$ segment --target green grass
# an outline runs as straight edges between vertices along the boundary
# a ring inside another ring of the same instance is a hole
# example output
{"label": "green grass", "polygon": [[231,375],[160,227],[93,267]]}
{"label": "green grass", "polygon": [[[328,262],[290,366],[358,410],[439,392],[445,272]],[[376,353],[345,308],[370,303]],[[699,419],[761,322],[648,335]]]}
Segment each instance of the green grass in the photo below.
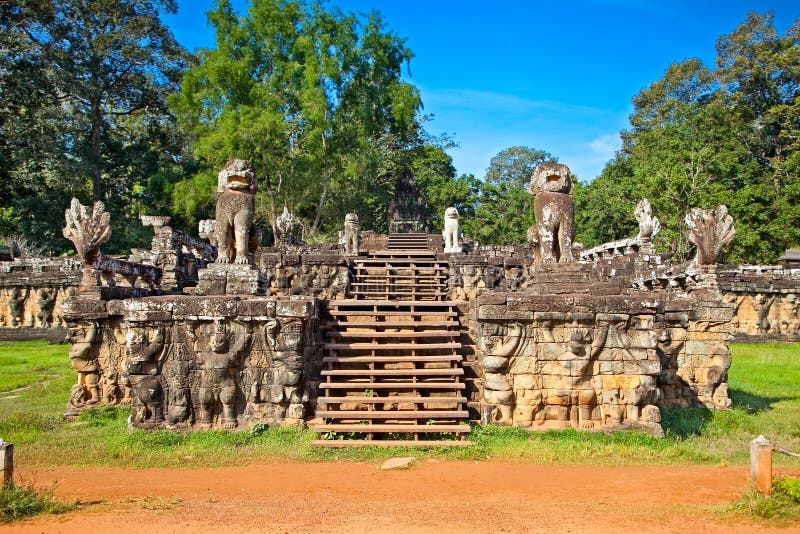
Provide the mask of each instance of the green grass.
{"label": "green grass", "polygon": [[26,484],[5,484],[0,487],[0,523],[8,523],[26,517],[43,513],[62,513],[76,508],[75,504],[67,504],[56,501],[53,497],[52,490],[40,490]]}
{"label": "green grass", "polygon": [[788,477],[775,480],[773,484],[773,496],[761,496],[753,489],[748,490],[741,498],[732,504],[722,509],[722,513],[760,520],[773,526],[788,526],[796,524],[800,519],[800,479]]}
{"label": "green grass", "polygon": [[[36,384],[58,382],[72,375],[68,355],[69,345],[51,345],[46,342],[3,342],[0,346],[0,367],[3,371],[0,375],[0,394]],[[59,383],[55,387],[64,385]]]}
{"label": "green grass", "polygon": [[[662,464],[746,465],[749,457],[748,442],[761,433],[788,450],[800,449],[800,344],[733,345],[733,364],[729,374],[729,386],[734,405],[730,410],[718,412],[702,409],[663,411],[663,422],[667,436],[662,439],[638,432],[592,433],[569,430],[532,433],[522,429],[502,427],[475,427],[469,436],[474,446],[412,450],[389,448],[321,449],[310,447],[315,434],[307,430],[259,427],[254,431],[224,432],[127,431],[128,409],[103,408],[83,413],[76,421],[66,422],[61,418],[74,377],[68,361],[68,346],[52,346],[41,343],[1,343],[0,361],[9,362],[20,376],[38,372],[42,379],[10,394],[0,387],[0,437],[14,443],[18,464],[32,467],[57,465],[179,466],[194,467],[240,465],[256,462],[350,460],[377,461],[401,454],[461,460],[499,459],[520,461],[623,465]],[[776,467],[800,468],[799,460],[776,454]]]}

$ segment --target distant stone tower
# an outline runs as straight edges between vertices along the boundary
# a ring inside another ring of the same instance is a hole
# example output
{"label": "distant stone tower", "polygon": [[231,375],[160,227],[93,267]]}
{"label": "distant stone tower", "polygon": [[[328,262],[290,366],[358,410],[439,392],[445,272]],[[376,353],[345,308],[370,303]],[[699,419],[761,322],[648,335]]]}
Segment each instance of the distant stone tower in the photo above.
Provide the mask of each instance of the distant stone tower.
{"label": "distant stone tower", "polygon": [[401,174],[396,183],[394,196],[388,208],[389,232],[394,233],[427,233],[428,229],[426,223],[427,209],[419,193],[415,176],[407,169]]}

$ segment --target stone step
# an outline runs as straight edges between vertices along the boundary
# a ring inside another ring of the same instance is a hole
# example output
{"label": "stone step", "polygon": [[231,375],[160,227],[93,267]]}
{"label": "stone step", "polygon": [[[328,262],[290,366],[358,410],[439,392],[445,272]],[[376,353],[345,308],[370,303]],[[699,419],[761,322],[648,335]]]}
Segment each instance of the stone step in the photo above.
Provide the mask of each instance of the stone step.
{"label": "stone step", "polygon": [[450,338],[458,337],[462,334],[458,331],[438,330],[429,330],[427,331],[410,331],[388,332],[353,332],[331,331],[326,334],[332,338],[365,338],[369,339],[384,338],[439,338],[443,337]]}
{"label": "stone step", "polygon": [[455,419],[468,417],[468,412],[465,410],[317,410],[316,417],[327,418],[333,418],[349,420],[392,419],[431,419],[435,418],[442,419]]}
{"label": "stone step", "polygon": [[370,327],[381,328],[398,328],[441,327],[458,326],[461,324],[457,321],[368,321],[329,321],[324,324],[328,328]]}
{"label": "stone step", "polygon": [[355,307],[372,306],[389,307],[406,308],[415,306],[424,307],[451,307],[465,303],[462,301],[441,301],[435,302],[423,301],[419,302],[411,301],[395,301],[382,299],[368,300],[359,300],[350,299],[346,300],[329,300],[329,306],[334,307]]}
{"label": "stone step", "polygon": [[[386,310],[382,311],[362,310],[329,310],[330,315],[337,317],[351,317],[355,316],[362,317],[381,317],[385,316],[400,317],[453,317],[458,316],[458,312],[452,311],[430,311]],[[435,301],[436,305],[444,301]],[[434,301],[423,301],[425,302],[434,303]]]}
{"label": "stone step", "polygon": [[452,342],[450,343],[422,343],[418,344],[412,343],[387,343],[383,344],[379,343],[324,343],[323,348],[329,350],[410,350],[457,349],[461,348],[461,343]]}
{"label": "stone step", "polygon": [[321,370],[321,376],[352,377],[373,377],[377,378],[386,377],[405,377],[409,376],[424,377],[450,377],[461,376],[465,373],[462,368],[449,368],[437,369],[415,368],[402,369],[345,369]]}
{"label": "stone step", "polygon": [[432,424],[428,425],[408,424],[324,424],[312,426],[313,430],[320,433],[332,431],[337,432],[389,433],[403,433],[407,432],[420,433],[437,433],[442,432],[465,433],[470,432],[471,428],[468,424]]}
{"label": "stone step", "polygon": [[350,381],[346,383],[319,383],[319,389],[359,389],[364,390],[387,389],[392,389],[401,390],[405,389],[418,390],[463,390],[467,386],[463,383],[453,382],[435,382],[431,381],[421,382],[360,382]]}
{"label": "stone step", "polygon": [[337,397],[319,397],[317,402],[328,405],[333,404],[349,403],[372,404],[392,404],[397,403],[412,404],[462,404],[467,402],[466,398],[461,396],[457,397],[431,397],[409,396],[371,396],[367,397],[345,396]]}
{"label": "stone step", "polygon": [[310,445],[318,447],[337,448],[374,446],[385,447],[439,447],[462,446],[471,446],[472,442],[468,440],[460,440],[456,439],[450,440],[368,440],[346,439],[332,439],[330,440],[313,440]]}

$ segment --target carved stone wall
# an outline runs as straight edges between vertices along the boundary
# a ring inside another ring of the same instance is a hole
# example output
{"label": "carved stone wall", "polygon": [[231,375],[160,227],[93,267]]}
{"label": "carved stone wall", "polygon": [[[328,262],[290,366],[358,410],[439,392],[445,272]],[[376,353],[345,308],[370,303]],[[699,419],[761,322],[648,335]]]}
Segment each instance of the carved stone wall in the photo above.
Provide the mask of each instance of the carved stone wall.
{"label": "carved stone wall", "polygon": [[44,339],[53,342],[63,342],[67,333],[61,310],[61,306],[75,291],[81,280],[80,262],[70,258],[26,258],[0,263],[0,341],[18,341],[34,339]]}
{"label": "carved stone wall", "polygon": [[727,370],[731,362],[727,347],[728,327],[732,309],[715,298],[708,305],[692,298],[658,291],[647,294],[605,297],[516,294],[485,295],[478,299],[476,327],[478,354],[482,375],[480,408],[482,421],[542,429],[567,427],[605,429],[638,428],[657,434],[661,433],[659,406],[705,406],[713,408],[728,407]]}
{"label": "carved stone wall", "polygon": [[72,300],[64,306],[73,344],[70,357],[78,376],[67,409],[69,414],[96,403],[131,404],[131,426],[137,428],[245,428],[257,422],[273,425],[300,425],[313,407],[319,376],[317,309],[316,300],[302,297],[280,298],[199,297],[181,296],[102,302]]}
{"label": "carved stone wall", "polygon": [[786,269],[779,266],[741,266],[727,265],[717,267],[718,283],[726,301],[735,307],[735,315],[732,320],[733,332],[736,340],[756,342],[767,341],[800,341],[800,269]]}

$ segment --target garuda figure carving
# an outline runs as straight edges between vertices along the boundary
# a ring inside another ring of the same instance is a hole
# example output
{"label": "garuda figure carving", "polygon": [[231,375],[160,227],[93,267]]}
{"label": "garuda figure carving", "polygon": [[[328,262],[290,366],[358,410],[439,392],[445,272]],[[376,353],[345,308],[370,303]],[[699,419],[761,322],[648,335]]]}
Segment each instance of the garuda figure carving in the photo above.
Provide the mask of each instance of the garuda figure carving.
{"label": "garuda figure carving", "polygon": [[160,379],[160,356],[164,347],[164,333],[163,328],[146,329],[142,328],[132,328],[126,336],[126,345],[127,355],[126,370],[129,376],[130,385],[134,394],[132,406],[133,410],[133,418],[137,423],[149,426],[159,426],[163,421],[163,392]]}
{"label": "garuda figure carving", "polygon": [[246,264],[250,263],[248,256],[255,206],[255,195],[257,188],[257,182],[255,172],[251,164],[246,161],[238,159],[234,159],[229,161],[218,175],[218,191],[220,195],[217,200],[216,207],[216,237],[218,249],[217,263],[227,263]]}

